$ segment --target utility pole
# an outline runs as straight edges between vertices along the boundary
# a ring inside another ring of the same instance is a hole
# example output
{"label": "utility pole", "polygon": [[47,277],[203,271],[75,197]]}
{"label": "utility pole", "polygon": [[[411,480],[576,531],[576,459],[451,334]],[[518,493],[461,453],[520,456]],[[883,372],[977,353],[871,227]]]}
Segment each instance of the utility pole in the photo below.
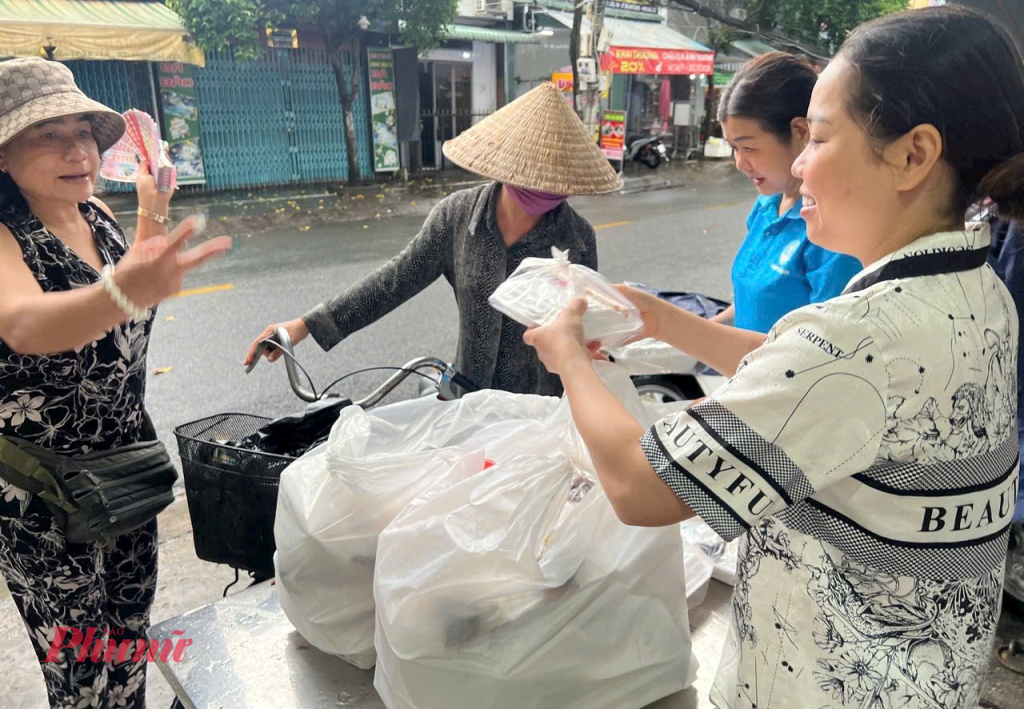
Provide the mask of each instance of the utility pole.
{"label": "utility pole", "polygon": [[581,55],[581,31],[585,4],[584,0],[580,0],[574,5],[573,24],[570,34],[570,63],[573,81],[573,95],[572,108],[582,120],[583,113],[581,109],[580,92],[580,83],[578,69],[579,59]]}
{"label": "utility pole", "polygon": [[583,35],[580,42],[580,58],[577,63],[577,76],[584,89],[583,94],[584,99],[582,114],[583,121],[590,135],[596,137],[599,124],[600,93],[599,86],[599,57],[600,41],[604,15],[604,0],[589,0],[586,13],[590,26],[589,36]]}

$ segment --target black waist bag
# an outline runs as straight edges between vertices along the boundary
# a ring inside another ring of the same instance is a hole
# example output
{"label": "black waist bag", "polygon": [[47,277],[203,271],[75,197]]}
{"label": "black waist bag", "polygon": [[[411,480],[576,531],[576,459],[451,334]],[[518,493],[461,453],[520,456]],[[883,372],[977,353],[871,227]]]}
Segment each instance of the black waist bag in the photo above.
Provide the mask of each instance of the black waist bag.
{"label": "black waist bag", "polygon": [[0,478],[37,496],[44,501],[71,542],[85,543],[112,538],[146,524],[174,500],[172,487],[177,478],[177,473],[163,444],[157,440],[140,442],[108,450],[76,455],[61,455],[30,442],[8,436],[0,436]]}

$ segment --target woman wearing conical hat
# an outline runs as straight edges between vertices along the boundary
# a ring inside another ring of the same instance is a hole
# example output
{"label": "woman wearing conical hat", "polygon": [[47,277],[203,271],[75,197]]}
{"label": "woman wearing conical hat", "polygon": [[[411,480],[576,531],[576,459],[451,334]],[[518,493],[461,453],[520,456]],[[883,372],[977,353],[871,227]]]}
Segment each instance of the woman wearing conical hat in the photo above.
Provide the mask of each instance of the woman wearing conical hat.
{"label": "woman wearing conical hat", "polygon": [[[488,184],[452,193],[432,210],[421,229],[404,250],[353,286],[297,319],[268,326],[251,345],[244,363],[252,362],[258,342],[283,325],[296,343],[310,335],[325,350],[395,309],[443,276],[452,285],[458,305],[460,325],[456,367],[479,387],[555,396],[562,391],[558,377],[547,373],[533,350],[522,342],[525,328],[490,307],[488,298],[525,257],[550,257],[552,246],[568,251],[571,261],[597,269],[596,239],[593,228],[565,202],[568,196],[601,194],[618,190],[622,183],[554,84],[546,83],[532,90],[444,145],[444,154],[457,165],[492,180]],[[274,361],[281,355],[276,350],[267,356]]]}

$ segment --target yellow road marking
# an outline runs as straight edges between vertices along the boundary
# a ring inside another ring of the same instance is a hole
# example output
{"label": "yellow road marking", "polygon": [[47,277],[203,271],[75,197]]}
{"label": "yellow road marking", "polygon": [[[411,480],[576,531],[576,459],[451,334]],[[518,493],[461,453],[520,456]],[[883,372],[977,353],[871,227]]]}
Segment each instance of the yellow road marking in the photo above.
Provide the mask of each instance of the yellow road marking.
{"label": "yellow road marking", "polygon": [[742,201],[738,201],[712,205],[703,208],[708,210],[713,209],[720,209],[732,207],[746,204],[749,202],[740,200]]}
{"label": "yellow road marking", "polygon": [[594,229],[599,230],[621,226],[627,225],[631,223],[630,221],[619,221],[595,226]]}
{"label": "yellow road marking", "polygon": [[205,287],[179,291],[174,297],[180,297],[200,295],[229,290],[234,288],[233,284],[228,283]]}

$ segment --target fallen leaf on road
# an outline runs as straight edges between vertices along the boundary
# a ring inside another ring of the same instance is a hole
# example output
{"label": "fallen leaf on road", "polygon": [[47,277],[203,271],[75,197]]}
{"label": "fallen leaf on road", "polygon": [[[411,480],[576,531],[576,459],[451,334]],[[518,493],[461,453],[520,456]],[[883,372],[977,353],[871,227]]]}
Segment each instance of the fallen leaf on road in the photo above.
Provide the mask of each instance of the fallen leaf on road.
{"label": "fallen leaf on road", "polygon": [[172,322],[175,320],[175,316],[171,315],[173,316],[168,316],[164,318],[164,321],[167,322]]}
{"label": "fallen leaf on road", "polygon": [[169,373],[174,368],[170,366],[165,367],[158,367],[153,370],[154,375],[159,375]]}

